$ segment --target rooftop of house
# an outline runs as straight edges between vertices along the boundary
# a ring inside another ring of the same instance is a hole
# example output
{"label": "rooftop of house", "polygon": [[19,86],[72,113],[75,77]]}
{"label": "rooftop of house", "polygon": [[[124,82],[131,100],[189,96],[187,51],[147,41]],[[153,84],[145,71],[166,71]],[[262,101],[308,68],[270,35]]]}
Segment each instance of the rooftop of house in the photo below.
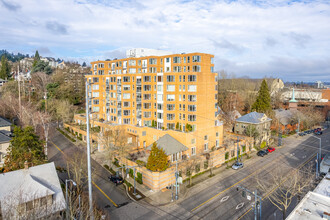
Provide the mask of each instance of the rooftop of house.
{"label": "rooftop of house", "polygon": [[291,109],[293,110],[291,110],[277,109],[275,111],[274,109],[275,115],[275,117],[279,120],[282,125],[287,125],[292,121],[290,120],[294,117],[294,113],[298,111],[298,110]]}
{"label": "rooftop of house", "polygon": [[[164,152],[165,150],[166,155],[170,155],[188,150],[188,148],[170,135],[169,134],[165,134],[165,135],[158,139],[156,142],[158,148],[163,148]],[[152,145],[153,144],[149,145],[147,149],[150,150],[151,150]]]}
{"label": "rooftop of house", "polygon": [[11,126],[12,123],[8,120],[1,117],[0,118],[0,127],[6,127]]}
{"label": "rooftop of house", "polygon": [[8,135],[4,134],[2,130],[0,130],[0,144],[3,143],[7,143],[11,141],[11,139],[12,138],[8,137]]}
{"label": "rooftop of house", "polygon": [[257,124],[262,123],[267,121],[271,121],[273,119],[268,118],[266,114],[262,113],[254,112],[250,112],[252,113],[249,113],[236,119],[236,122],[239,122],[253,124]]}
{"label": "rooftop of house", "polygon": [[0,197],[1,211],[3,216],[12,209],[13,206],[17,205],[31,201],[48,196],[52,196],[53,200],[53,203],[51,208],[53,213],[60,211],[65,209],[65,201],[57,173],[56,171],[54,162],[44,164],[24,169],[9,172],[0,174]]}
{"label": "rooftop of house", "polygon": [[330,197],[330,173],[328,173],[317,186],[314,190],[314,192],[319,194],[324,195],[328,197]]}

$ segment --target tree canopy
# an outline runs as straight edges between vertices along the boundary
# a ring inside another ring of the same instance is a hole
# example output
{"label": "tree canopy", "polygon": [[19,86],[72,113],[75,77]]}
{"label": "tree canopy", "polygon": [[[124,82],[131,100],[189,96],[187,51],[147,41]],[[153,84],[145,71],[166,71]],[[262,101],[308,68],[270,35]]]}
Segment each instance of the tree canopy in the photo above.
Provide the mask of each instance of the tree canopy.
{"label": "tree canopy", "polygon": [[14,136],[11,141],[10,145],[8,149],[8,153],[6,156],[4,167],[4,172],[12,171],[24,168],[25,160],[31,166],[37,165],[45,163],[44,144],[35,133],[32,127],[29,126],[23,129],[19,127],[15,127],[13,132]]}
{"label": "tree canopy", "polygon": [[39,55],[38,50],[37,50],[34,57],[33,65],[31,66],[35,67],[40,60],[40,56]]}
{"label": "tree canopy", "polygon": [[52,73],[52,70],[48,63],[49,62],[47,62],[40,60],[38,61],[37,61],[35,65],[33,67],[31,72],[33,73],[36,72],[44,72],[49,75]]}
{"label": "tree canopy", "polygon": [[152,171],[156,172],[165,171],[168,167],[168,161],[167,156],[162,148],[159,149],[157,146],[156,142],[154,142],[149,156],[148,159],[146,168]]}
{"label": "tree canopy", "polygon": [[1,62],[0,77],[1,79],[5,79],[10,77],[10,69],[11,69],[8,61],[6,56],[4,54],[1,58]]}
{"label": "tree canopy", "polygon": [[268,86],[266,80],[264,79],[261,84],[256,100],[252,106],[252,110],[259,112],[266,113],[267,113],[272,110],[271,104],[271,100]]}

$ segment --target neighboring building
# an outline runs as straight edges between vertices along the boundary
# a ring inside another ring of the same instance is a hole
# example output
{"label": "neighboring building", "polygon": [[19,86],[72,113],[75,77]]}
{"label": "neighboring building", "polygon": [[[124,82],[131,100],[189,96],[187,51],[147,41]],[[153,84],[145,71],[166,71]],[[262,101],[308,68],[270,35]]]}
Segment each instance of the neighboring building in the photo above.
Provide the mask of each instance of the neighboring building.
{"label": "neighboring building", "polygon": [[25,169],[18,170],[0,174],[0,202],[1,212],[0,212],[2,219],[47,219],[47,217],[58,217],[61,211],[65,210],[66,205],[64,197],[56,170],[54,162],[37,166],[31,167],[30,168],[26,165]]}
{"label": "neighboring building", "polygon": [[330,175],[330,153],[327,153],[324,157],[320,164],[320,172],[325,174],[329,173]]}
{"label": "neighboring building", "polygon": [[298,110],[292,110],[276,109],[275,111],[274,109],[275,115],[275,117],[279,123],[279,125],[274,125],[277,127],[272,127],[273,130],[279,130],[279,127],[282,132],[291,132],[296,130],[297,128],[298,130],[298,120],[296,117],[297,112],[298,114]]}
{"label": "neighboring building", "polygon": [[10,144],[11,138],[11,122],[4,118],[0,117],[0,167],[3,167],[4,161],[7,154],[7,150]]}
{"label": "neighboring building", "polygon": [[255,127],[258,132],[259,136],[255,139],[255,143],[256,145],[260,145],[263,141],[265,141],[269,144],[270,134],[270,130],[271,120],[273,119],[268,118],[266,114],[262,113],[254,112],[252,112],[236,119],[236,121],[234,129],[234,133],[238,134],[245,135],[245,131],[248,126],[252,126]]}
{"label": "neighboring building", "polygon": [[[165,135],[169,134],[189,149],[182,154],[193,155],[208,152],[213,146],[217,148],[222,145],[223,129],[222,123],[216,119],[217,107],[217,88],[216,73],[214,73],[213,55],[202,53],[176,54],[157,56],[151,50],[151,55],[147,51],[141,52],[128,52],[129,58],[106,61],[98,61],[92,62],[92,75],[85,75],[92,84],[91,92],[92,98],[90,108],[92,112],[92,124],[101,127],[101,131],[105,128],[115,125],[121,125],[130,136],[129,142],[137,143],[137,148],[145,148]],[[85,123],[85,115],[74,115],[75,122],[79,124]],[[85,132],[77,129],[77,132],[85,136]]]}
{"label": "neighboring building", "polygon": [[50,57],[43,57],[39,59],[47,63],[48,63],[49,66],[53,68],[56,68],[58,64],[58,63],[54,58]]}
{"label": "neighboring building", "polygon": [[11,122],[8,120],[1,117],[0,118],[0,130],[11,131]]}
{"label": "neighboring building", "polygon": [[271,84],[270,95],[273,96],[277,94],[279,92],[284,88],[284,84],[282,80],[280,79],[274,79],[272,83]]}
{"label": "neighboring building", "polygon": [[309,220],[330,219],[330,190],[329,192],[330,186],[330,176],[328,173],[323,179],[314,190],[313,192],[308,192],[305,196],[290,214],[285,220]]}
{"label": "neighboring building", "polygon": [[0,87],[2,87],[5,83],[9,82],[7,80],[3,79],[0,78]]}

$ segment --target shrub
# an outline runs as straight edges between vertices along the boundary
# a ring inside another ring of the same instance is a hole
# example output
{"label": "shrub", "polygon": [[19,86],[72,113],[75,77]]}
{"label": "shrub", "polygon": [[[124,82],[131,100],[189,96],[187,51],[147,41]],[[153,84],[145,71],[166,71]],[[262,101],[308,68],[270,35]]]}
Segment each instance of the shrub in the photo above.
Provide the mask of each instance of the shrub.
{"label": "shrub", "polygon": [[225,155],[225,159],[226,161],[229,157],[229,152],[226,152]]}
{"label": "shrub", "polygon": [[108,170],[110,170],[110,167],[106,164],[103,166]]}
{"label": "shrub", "polygon": [[208,167],[208,160],[204,161],[204,169],[207,169]]}
{"label": "shrub", "polygon": [[136,181],[140,184],[143,184],[143,180],[142,173],[138,172],[137,173],[137,177]]}
{"label": "shrub", "polygon": [[141,166],[145,167],[146,165],[146,163],[145,162],[140,160],[136,160],[136,163],[140,166]]}
{"label": "shrub", "polygon": [[265,148],[267,144],[266,141],[263,141],[260,146],[261,149]]}
{"label": "shrub", "polygon": [[195,171],[197,174],[200,170],[200,164],[197,164],[195,167]]}
{"label": "shrub", "polygon": [[242,147],[242,152],[245,152],[246,150],[246,146],[244,144]]}

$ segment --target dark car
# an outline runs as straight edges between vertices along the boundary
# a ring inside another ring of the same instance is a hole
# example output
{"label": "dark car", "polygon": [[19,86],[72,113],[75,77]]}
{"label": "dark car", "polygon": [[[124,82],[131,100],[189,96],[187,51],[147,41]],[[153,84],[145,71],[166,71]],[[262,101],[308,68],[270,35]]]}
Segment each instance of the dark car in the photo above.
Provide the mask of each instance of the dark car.
{"label": "dark car", "polygon": [[318,131],[314,133],[317,135],[322,135],[324,133],[322,131]]}
{"label": "dark car", "polygon": [[268,151],[266,150],[260,150],[257,154],[257,155],[262,157],[268,154]]}
{"label": "dark car", "polygon": [[307,135],[303,132],[299,133],[299,136],[302,136]]}
{"label": "dark car", "polygon": [[116,184],[116,186],[123,183],[123,178],[120,176],[112,175],[107,178],[112,182]]}

